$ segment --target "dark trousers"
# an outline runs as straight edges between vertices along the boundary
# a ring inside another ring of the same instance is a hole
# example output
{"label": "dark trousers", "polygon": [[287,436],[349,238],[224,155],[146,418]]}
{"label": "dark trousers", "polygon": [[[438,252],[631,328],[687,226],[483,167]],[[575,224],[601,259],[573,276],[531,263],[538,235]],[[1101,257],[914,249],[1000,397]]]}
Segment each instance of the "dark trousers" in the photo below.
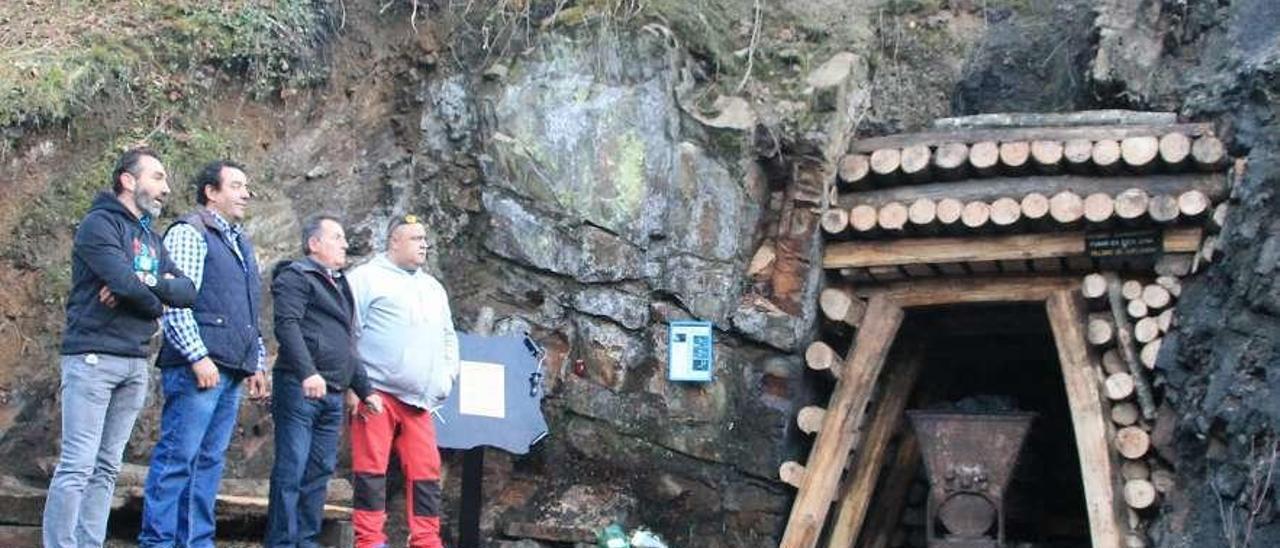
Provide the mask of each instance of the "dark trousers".
{"label": "dark trousers", "polygon": [[266,547],[314,547],[321,528],[327,485],[336,467],[339,438],[343,419],[343,394],[331,392],[321,399],[307,399],[303,394],[300,380],[293,373],[282,372],[274,374],[272,411],[274,423],[275,460],[271,474]]}

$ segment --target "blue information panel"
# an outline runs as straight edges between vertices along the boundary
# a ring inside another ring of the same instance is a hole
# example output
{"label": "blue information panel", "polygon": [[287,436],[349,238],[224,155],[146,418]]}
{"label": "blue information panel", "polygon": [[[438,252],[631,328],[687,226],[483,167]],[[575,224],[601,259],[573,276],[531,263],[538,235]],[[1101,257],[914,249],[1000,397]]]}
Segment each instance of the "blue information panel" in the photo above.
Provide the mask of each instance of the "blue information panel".
{"label": "blue information panel", "polygon": [[711,322],[701,321],[673,321],[669,323],[668,378],[675,381],[709,382],[713,380],[714,356],[713,326]]}
{"label": "blue information panel", "polygon": [[469,449],[480,446],[491,446],[517,454],[526,454],[531,446],[547,434],[548,429],[539,404],[543,396],[541,362],[542,350],[525,336],[482,336],[459,333],[460,352],[462,363],[459,378],[450,396],[440,410],[437,428],[437,441],[440,448]]}

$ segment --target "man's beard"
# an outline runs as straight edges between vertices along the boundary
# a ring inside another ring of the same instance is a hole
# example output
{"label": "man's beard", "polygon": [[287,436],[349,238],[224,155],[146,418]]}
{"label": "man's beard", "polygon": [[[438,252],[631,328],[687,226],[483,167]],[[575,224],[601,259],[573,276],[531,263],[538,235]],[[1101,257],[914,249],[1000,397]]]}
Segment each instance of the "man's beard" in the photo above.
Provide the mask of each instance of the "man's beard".
{"label": "man's beard", "polygon": [[140,190],[135,192],[134,199],[135,205],[142,211],[154,218],[161,216],[162,204],[152,196]]}

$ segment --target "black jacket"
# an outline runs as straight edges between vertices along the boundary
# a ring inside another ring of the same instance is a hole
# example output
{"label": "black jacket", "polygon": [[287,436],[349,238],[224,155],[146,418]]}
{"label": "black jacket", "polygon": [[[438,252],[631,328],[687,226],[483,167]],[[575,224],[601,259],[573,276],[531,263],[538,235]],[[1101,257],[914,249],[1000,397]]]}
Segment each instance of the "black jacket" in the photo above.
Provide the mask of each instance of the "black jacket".
{"label": "black jacket", "polygon": [[272,290],[274,309],[274,332],[279,345],[279,355],[274,367],[276,372],[289,372],[301,380],[318,373],[324,378],[331,392],[341,392],[351,387],[362,400],[372,392],[363,365],[356,357],[352,294],[345,277],[330,278],[325,268],[308,257],[297,261],[282,261],[273,268]]}
{"label": "black jacket", "polygon": [[[72,253],[72,284],[66,307],[66,322],[61,349],[62,354],[99,353],[130,357],[146,357],[149,351],[149,341],[157,331],[157,321],[166,306],[189,307],[195,302],[196,292],[193,282],[182,274],[170,260],[159,236],[146,227],[112,193],[104,191],[98,195],[76,231]],[[114,309],[99,302],[99,292],[105,285],[118,300]]]}

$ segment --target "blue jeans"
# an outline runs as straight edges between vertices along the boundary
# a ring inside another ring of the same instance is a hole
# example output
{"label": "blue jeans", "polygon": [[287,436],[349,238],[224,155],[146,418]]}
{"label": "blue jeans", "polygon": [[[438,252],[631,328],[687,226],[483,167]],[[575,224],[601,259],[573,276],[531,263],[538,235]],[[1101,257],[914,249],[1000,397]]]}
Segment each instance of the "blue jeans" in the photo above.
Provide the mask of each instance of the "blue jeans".
{"label": "blue jeans", "polygon": [[146,483],[139,545],[145,547],[214,547],[215,503],[223,469],[225,453],[235,427],[240,398],[241,378],[221,371],[218,385],[201,390],[190,367],[176,366],[162,369],[162,389],[164,397],[160,437],[153,451]]}
{"label": "blue jeans", "polygon": [[274,374],[272,410],[274,426],[275,459],[271,475],[266,543],[267,547],[315,547],[322,523],[327,484],[336,467],[339,437],[343,419],[343,394],[331,392],[319,400],[304,397],[300,379],[289,371]]}
{"label": "blue jeans", "polygon": [[45,547],[99,547],[103,544],[112,497],[124,450],[138,414],[145,403],[148,379],[148,366],[145,359],[96,354],[62,355],[61,362],[61,387],[62,431],[60,459],[50,484],[43,515],[43,542]]}

